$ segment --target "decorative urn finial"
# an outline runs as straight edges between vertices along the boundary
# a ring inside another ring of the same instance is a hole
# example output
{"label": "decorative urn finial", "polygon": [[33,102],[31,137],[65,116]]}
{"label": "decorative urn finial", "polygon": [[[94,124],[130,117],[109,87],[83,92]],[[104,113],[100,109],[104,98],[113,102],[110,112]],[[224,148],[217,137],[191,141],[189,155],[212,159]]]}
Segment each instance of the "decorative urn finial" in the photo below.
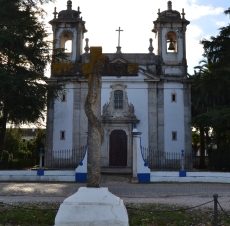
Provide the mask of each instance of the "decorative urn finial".
{"label": "decorative urn finial", "polygon": [[67,10],[72,10],[72,2],[73,1],[69,0],[67,2]]}
{"label": "decorative urn finial", "polygon": [[172,2],[170,1],[168,1],[168,10],[172,10]]}

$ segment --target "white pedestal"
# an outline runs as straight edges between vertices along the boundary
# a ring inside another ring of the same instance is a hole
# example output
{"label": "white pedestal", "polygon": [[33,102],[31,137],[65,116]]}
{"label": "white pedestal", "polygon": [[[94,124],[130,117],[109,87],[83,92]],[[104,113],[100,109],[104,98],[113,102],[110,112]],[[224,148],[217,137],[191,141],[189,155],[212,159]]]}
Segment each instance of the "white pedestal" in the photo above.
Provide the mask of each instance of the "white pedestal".
{"label": "white pedestal", "polygon": [[91,188],[81,187],[76,193],[69,197],[65,199],[63,203],[61,204],[55,219],[55,226],[128,226],[128,216],[127,211],[122,200],[108,191],[108,188]]}

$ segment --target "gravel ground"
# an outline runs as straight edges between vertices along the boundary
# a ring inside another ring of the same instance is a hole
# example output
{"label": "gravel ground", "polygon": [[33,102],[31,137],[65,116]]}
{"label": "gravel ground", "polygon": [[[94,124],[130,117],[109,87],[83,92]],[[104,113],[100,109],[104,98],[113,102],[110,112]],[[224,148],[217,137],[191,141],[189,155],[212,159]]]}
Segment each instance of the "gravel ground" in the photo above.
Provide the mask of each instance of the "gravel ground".
{"label": "gravel ground", "polygon": [[[225,210],[230,210],[230,184],[204,183],[157,183],[143,184],[131,183],[129,177],[106,176],[102,177],[101,187],[108,187],[112,193],[122,198],[125,203],[154,203],[175,205],[184,206],[196,206],[212,200],[215,193],[219,195],[218,201]],[[86,186],[85,184],[69,183],[24,183],[2,182],[0,185],[0,202],[9,203],[18,203],[22,202],[31,203],[45,202],[60,203],[67,197],[71,195],[77,191],[79,187]],[[199,208],[213,208],[213,203],[210,203]]]}

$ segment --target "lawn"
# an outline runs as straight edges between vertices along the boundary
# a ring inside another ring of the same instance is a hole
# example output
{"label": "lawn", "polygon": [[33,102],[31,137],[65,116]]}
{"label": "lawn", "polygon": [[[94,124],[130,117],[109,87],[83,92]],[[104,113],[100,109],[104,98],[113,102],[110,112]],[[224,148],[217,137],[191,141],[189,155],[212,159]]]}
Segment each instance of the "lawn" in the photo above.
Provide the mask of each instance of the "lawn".
{"label": "lawn", "polygon": [[[174,206],[161,205],[153,204],[130,204],[126,206],[128,211],[129,219],[130,226],[211,226],[212,224],[213,214],[212,210],[202,209],[196,209],[184,210],[185,208]],[[36,205],[28,204],[18,204],[8,205],[0,204],[0,226],[54,226],[54,220],[59,204],[53,204],[41,203]],[[228,216],[224,215],[219,212],[219,225],[230,226],[230,213],[228,212]]]}

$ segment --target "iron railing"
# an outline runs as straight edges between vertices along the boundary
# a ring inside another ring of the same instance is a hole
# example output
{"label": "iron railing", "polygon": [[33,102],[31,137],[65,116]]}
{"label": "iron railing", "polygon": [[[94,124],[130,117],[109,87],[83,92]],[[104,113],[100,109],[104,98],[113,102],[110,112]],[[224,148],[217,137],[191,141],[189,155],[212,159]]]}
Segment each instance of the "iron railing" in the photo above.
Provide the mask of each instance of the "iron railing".
{"label": "iron railing", "polygon": [[183,168],[187,169],[191,169],[193,164],[193,157],[191,153],[187,153],[185,152],[183,158],[181,152],[164,152],[156,151],[150,147],[146,148],[147,147],[141,147],[142,155],[143,158],[146,164],[152,170],[178,170],[182,168],[182,164],[183,164]]}
{"label": "iron railing", "polygon": [[46,168],[55,169],[71,169],[76,168],[83,159],[85,155],[87,148],[87,146],[80,146],[82,147],[72,149],[58,150],[46,151],[44,155],[44,165]]}

